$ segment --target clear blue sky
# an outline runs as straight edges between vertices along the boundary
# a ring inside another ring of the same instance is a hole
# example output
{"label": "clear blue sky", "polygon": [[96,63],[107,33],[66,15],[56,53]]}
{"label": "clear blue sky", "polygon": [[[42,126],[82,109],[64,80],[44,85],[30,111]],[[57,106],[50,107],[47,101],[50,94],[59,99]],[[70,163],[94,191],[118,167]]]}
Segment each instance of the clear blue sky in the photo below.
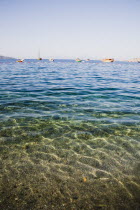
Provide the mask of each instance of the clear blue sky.
{"label": "clear blue sky", "polygon": [[52,57],[57,58],[88,58],[95,59],[107,57],[113,57],[116,59],[123,59],[140,57],[140,0],[0,0],[0,55],[4,55],[22,58],[36,58],[40,47],[41,57],[46,58]]}

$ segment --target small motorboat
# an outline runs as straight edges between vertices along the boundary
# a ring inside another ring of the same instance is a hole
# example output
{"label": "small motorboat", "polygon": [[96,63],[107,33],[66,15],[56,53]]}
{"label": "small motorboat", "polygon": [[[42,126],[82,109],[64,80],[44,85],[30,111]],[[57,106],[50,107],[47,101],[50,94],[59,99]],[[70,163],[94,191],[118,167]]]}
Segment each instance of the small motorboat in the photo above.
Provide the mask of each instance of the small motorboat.
{"label": "small motorboat", "polygon": [[82,60],[78,58],[77,57],[76,62],[81,62]]}
{"label": "small motorboat", "polygon": [[38,58],[38,60],[42,60],[42,58]]}
{"label": "small motorboat", "polygon": [[16,62],[23,62],[25,60],[23,59],[19,59],[21,60],[17,60]]}

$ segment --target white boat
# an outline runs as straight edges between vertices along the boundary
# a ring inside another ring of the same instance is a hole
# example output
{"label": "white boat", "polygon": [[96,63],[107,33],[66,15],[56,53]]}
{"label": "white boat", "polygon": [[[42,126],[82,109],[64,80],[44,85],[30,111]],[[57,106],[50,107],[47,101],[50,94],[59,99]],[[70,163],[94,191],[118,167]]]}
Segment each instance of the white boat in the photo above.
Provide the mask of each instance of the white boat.
{"label": "white boat", "polygon": [[53,62],[55,60],[52,58],[50,58],[49,61]]}

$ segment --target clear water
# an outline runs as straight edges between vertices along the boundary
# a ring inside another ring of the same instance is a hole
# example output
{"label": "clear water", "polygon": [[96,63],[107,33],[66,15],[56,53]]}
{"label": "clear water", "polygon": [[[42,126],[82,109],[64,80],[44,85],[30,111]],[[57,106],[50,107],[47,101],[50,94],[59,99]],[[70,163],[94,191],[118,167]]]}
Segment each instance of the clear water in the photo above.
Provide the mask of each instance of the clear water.
{"label": "clear water", "polygon": [[70,60],[57,60],[53,63],[46,60],[39,61],[33,60],[27,60],[23,63],[17,63],[13,60],[1,60],[0,63],[0,172],[0,203],[1,209],[76,209],[139,209],[140,205],[139,201],[140,195],[140,99],[140,64],[136,63],[127,63],[123,62],[105,63],[94,61],[77,63]]}

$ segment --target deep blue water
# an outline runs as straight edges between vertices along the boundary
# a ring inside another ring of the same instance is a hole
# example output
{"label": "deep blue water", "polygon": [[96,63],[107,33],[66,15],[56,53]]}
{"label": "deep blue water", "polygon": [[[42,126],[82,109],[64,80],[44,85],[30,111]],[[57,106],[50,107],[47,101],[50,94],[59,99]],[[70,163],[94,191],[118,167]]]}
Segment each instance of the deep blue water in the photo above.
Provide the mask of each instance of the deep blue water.
{"label": "deep blue water", "polygon": [[[3,62],[0,63],[1,78],[0,79],[0,90],[1,118],[2,120],[13,117],[14,118],[27,116],[38,117],[52,117],[56,116],[67,118],[72,118],[76,120],[85,120],[98,121],[105,120],[109,122],[115,122],[122,123],[124,122],[139,123],[140,117],[140,65],[137,63],[127,63],[121,62],[109,63],[95,62],[93,61],[81,63],[77,63],[73,61],[61,61],[49,62],[45,60],[40,62],[36,61],[28,60],[23,63],[15,63],[15,61]],[[99,114],[100,120],[98,117]]]}
{"label": "deep blue water", "polygon": [[[21,208],[33,208],[37,205],[36,209],[42,208],[47,210],[47,206],[55,205],[55,200],[53,196],[50,192],[54,188],[48,188],[49,195],[51,194],[52,204],[47,199],[39,201],[34,190],[35,185],[43,199],[46,195],[39,186],[44,176],[44,183],[50,187],[48,180],[52,177],[50,182],[54,184],[57,193],[55,195],[60,203],[64,203],[67,208],[79,208],[80,202],[83,199],[83,209],[99,208],[103,209],[138,208],[139,204],[138,200],[140,193],[140,186],[139,173],[140,165],[139,161],[140,155],[140,90],[140,64],[124,62],[104,63],[100,61],[85,61],[80,63],[70,60],[55,60],[55,62],[31,60],[26,60],[22,63],[18,63],[13,60],[0,60],[0,131],[2,175],[2,183],[8,183],[6,188],[10,187],[11,191],[11,195],[1,187],[4,194],[1,201],[3,206],[9,205],[16,209],[19,204]],[[28,196],[24,195],[24,189],[19,184],[19,182],[24,183],[31,191]],[[64,180],[68,182],[65,192],[61,192],[60,185]],[[22,191],[25,203],[21,203],[20,191]],[[93,200],[90,188],[97,193]],[[85,195],[81,194],[81,189],[88,193]],[[31,196],[35,199],[30,205]],[[13,199],[18,199],[17,203],[13,203]],[[73,182],[75,183],[73,189],[70,187]],[[76,200],[73,196],[73,192],[77,195]],[[16,190],[12,185],[17,185]],[[59,203],[59,208],[64,209]],[[68,193],[65,201],[65,193]],[[7,193],[10,199],[6,199]],[[18,175],[20,180],[16,181]],[[24,170],[27,174],[25,178]],[[106,190],[106,195],[102,192]],[[85,206],[87,202],[90,206]],[[101,188],[104,184],[104,190]],[[31,179],[32,172],[34,174]],[[74,200],[71,204],[71,199]]]}

